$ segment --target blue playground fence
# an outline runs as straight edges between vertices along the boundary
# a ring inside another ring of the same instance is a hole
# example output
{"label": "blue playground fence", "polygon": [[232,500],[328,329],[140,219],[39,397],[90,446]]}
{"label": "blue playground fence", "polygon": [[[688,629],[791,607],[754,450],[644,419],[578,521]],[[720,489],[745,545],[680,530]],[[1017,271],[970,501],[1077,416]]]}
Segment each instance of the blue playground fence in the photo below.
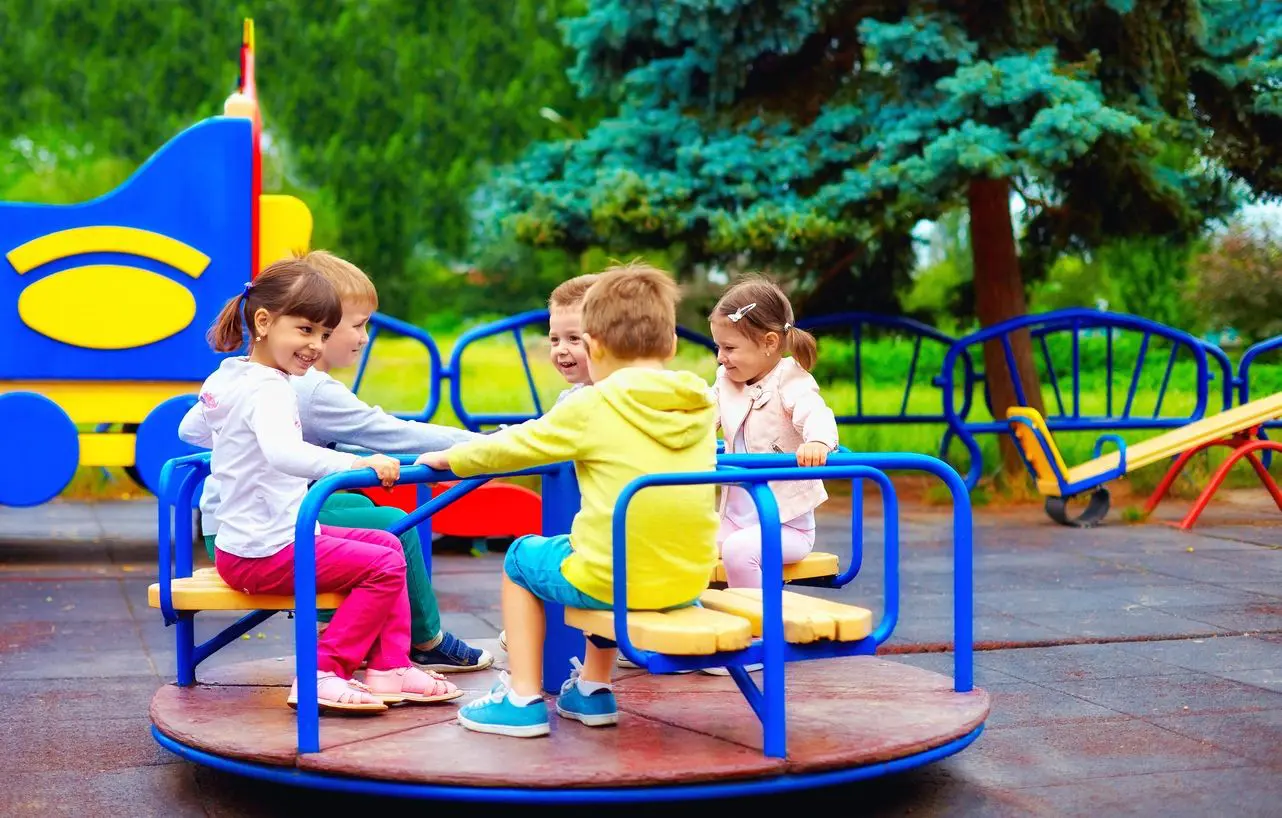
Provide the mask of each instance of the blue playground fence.
{"label": "blue playground fence", "polygon": [[[986,469],[977,436],[1009,432],[1003,419],[993,417],[991,385],[987,380],[983,353],[987,346],[1009,364],[1014,358],[1014,338],[1026,333],[1042,388],[1046,420],[1052,432],[1154,430],[1172,429],[1250,400],[1253,387],[1258,390],[1260,360],[1282,347],[1282,335],[1247,348],[1235,368],[1227,353],[1217,345],[1183,331],[1138,316],[1079,308],[1023,316],[956,338],[910,318],[855,312],[799,319],[798,326],[824,337],[847,337],[854,345],[850,371],[842,377],[854,379],[854,407],[833,406],[842,425],[938,424],[943,427],[938,455],[947,458],[952,440],[960,441],[969,462],[965,475],[967,487],[974,488]],[[446,364],[430,335],[415,326],[377,314],[371,319],[371,340],[358,367],[355,388],[360,389],[375,338],[388,331],[415,339],[425,347],[429,360],[428,395],[423,409],[399,416],[427,421],[437,412],[448,379],[450,404],[461,422],[472,431],[539,417],[546,410],[537,390],[524,335],[530,326],[547,323],[547,310],[534,310],[471,329],[460,336]],[[529,411],[502,413],[471,410],[466,404],[462,360],[468,348],[481,340],[509,334],[513,336],[530,396]],[[869,405],[868,342],[889,335],[913,346],[894,405]],[[715,353],[715,344],[707,336],[678,326],[678,335]],[[1006,384],[1020,405],[1032,405],[1019,382]]]}
{"label": "blue playground fence", "polygon": [[[984,370],[976,371],[972,379],[958,382],[954,372],[961,355],[968,352],[982,358],[984,345],[993,345],[1005,362],[1007,385],[1019,406],[1033,406],[1019,379],[1011,375],[1015,370],[1014,342],[1019,334],[1027,334],[1043,393],[1045,418],[1051,431],[1109,431],[1176,428],[1232,405],[1235,382],[1227,356],[1217,348],[1185,332],[1136,316],[1085,309],[1072,309],[1011,319],[962,337],[948,350],[940,377],[947,423],[969,454],[970,464],[966,477],[968,487],[974,488],[983,472],[982,454],[975,435],[989,433],[1008,434],[1006,420],[993,417],[991,387]],[[970,419],[961,411],[970,407],[971,393],[980,388],[989,419]],[[1141,384],[1156,388],[1152,405],[1140,405],[1136,399]],[[1092,396],[1103,386],[1103,402],[1083,399],[1083,381],[1090,381]],[[1221,387],[1212,401],[1211,384],[1218,375]],[[1119,347],[1137,350],[1133,356],[1120,356]],[[1103,365],[1083,368],[1084,356]],[[1126,334],[1138,338],[1133,343],[1120,343]]]}

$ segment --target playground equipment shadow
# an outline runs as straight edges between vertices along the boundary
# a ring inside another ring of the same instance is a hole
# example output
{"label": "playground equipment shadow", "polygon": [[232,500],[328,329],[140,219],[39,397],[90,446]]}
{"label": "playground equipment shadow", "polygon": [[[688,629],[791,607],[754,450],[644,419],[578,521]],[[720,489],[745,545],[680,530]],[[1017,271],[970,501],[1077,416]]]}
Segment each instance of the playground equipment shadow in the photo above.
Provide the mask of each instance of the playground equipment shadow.
{"label": "playground equipment shadow", "polygon": [[[1197,530],[1183,534],[1166,525],[1184,512],[1178,502],[1149,524],[1072,531],[1046,522],[1039,509],[976,510],[976,682],[993,696],[986,732],[966,752],[913,772],[825,791],[769,799],[766,809],[843,804],[862,815],[966,816],[1053,815],[1274,816],[1282,791],[1282,520],[1245,493],[1212,506]],[[7,705],[0,709],[0,754],[10,762],[0,786],[0,813],[7,816],[108,814],[264,816],[379,808],[378,801],[258,783],[187,764],[158,747],[149,734],[148,706],[157,688],[174,677],[173,638],[144,600],[154,573],[154,504],[143,502],[89,505],[57,503],[26,510],[0,509],[0,683]],[[936,507],[911,506],[904,512],[901,623],[881,653],[895,660],[950,674],[951,556],[949,517]],[[441,556],[434,565],[445,627],[497,654],[499,557]],[[290,656],[293,622],[275,618],[201,668],[211,680],[228,664]],[[869,502],[868,557],[859,579],[842,591],[812,591],[877,608],[882,590],[875,502]],[[849,557],[848,517],[821,512],[819,548]],[[469,691],[484,689],[492,672],[466,679]],[[463,804],[442,804],[442,812],[476,809]]]}

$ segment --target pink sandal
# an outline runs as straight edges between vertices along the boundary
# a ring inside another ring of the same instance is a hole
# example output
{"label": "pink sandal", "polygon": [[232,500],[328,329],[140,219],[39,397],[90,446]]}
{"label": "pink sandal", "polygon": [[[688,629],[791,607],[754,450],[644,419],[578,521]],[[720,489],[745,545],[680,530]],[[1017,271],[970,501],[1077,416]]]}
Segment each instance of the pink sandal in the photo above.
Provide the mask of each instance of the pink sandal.
{"label": "pink sandal", "polygon": [[[380,713],[388,710],[386,703],[373,693],[363,683],[353,680],[345,680],[333,673],[318,674],[317,683],[318,706],[322,712],[337,712]],[[296,678],[287,699],[287,706],[298,709],[298,684]]]}
{"label": "pink sandal", "polygon": [[386,704],[403,702],[420,703],[432,703],[445,701],[457,698],[463,695],[463,691],[439,674],[431,671],[424,671],[412,666],[389,670],[367,670],[365,680],[369,690]]}

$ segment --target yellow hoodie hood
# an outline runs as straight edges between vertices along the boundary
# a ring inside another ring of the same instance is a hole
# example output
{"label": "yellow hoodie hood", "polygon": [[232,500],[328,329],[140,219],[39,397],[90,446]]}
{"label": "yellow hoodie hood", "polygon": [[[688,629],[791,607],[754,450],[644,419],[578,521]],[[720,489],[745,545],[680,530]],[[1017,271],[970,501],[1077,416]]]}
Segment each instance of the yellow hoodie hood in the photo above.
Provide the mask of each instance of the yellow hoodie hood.
{"label": "yellow hoodie hood", "polygon": [[682,450],[706,440],[709,428],[715,424],[716,406],[711,388],[698,376],[689,372],[648,369],[628,367],[617,371],[594,387],[604,401],[627,422],[667,449]]}

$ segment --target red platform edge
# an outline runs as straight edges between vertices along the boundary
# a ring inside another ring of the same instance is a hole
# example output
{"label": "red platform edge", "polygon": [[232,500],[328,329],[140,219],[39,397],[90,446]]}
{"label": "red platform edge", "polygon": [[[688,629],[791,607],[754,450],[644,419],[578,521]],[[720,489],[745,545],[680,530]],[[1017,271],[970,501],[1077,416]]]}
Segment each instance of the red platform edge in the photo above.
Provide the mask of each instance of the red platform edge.
{"label": "red platform edge", "polygon": [[[490,482],[474,490],[432,516],[432,532],[442,535],[476,539],[483,538],[505,538],[542,533],[542,508],[540,495],[525,487],[503,482]],[[377,505],[400,508],[408,513],[414,511],[418,506],[418,485],[398,485],[389,490],[377,487],[359,490]],[[457,482],[443,482],[432,485],[432,497],[437,496],[455,486]]]}

